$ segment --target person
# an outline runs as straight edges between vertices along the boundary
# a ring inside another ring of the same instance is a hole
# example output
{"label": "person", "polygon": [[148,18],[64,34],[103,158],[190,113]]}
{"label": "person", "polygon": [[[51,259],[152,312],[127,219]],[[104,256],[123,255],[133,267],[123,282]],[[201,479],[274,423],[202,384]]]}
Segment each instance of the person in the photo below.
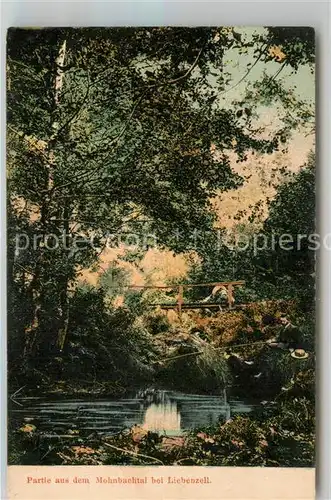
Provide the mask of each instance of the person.
{"label": "person", "polygon": [[236,371],[247,373],[247,374],[255,370],[254,363],[254,362],[249,360],[245,360],[239,355],[235,353],[234,353],[230,350],[226,350],[224,354],[225,359],[227,359],[229,363],[229,366]]}
{"label": "person", "polygon": [[234,305],[235,301],[231,284],[227,286],[223,285],[218,285],[214,286],[210,295],[201,301],[203,303],[207,303],[212,301],[217,300],[219,304],[219,310],[223,312],[223,306],[227,306],[230,310]]}
{"label": "person", "polygon": [[299,328],[290,322],[287,317],[283,315],[279,318],[278,322],[281,326],[277,338],[269,339],[267,342],[268,346],[290,351],[291,357],[297,359],[305,359],[309,356],[306,350]]}
{"label": "person", "polygon": [[281,316],[279,320],[281,326],[278,337],[280,342],[287,345],[291,349],[299,349],[303,347],[301,344],[301,335],[298,327],[294,325],[288,320],[286,316]]}
{"label": "person", "polygon": [[262,318],[262,327],[264,328],[269,326],[273,326],[277,324],[277,320],[275,316],[269,314],[265,314]]}
{"label": "person", "polygon": [[276,335],[278,323],[277,319],[274,315],[267,314],[262,317],[260,330],[263,336],[263,337],[260,338],[264,338],[269,337],[267,341],[265,342],[272,347],[277,347],[274,344],[278,342]]}

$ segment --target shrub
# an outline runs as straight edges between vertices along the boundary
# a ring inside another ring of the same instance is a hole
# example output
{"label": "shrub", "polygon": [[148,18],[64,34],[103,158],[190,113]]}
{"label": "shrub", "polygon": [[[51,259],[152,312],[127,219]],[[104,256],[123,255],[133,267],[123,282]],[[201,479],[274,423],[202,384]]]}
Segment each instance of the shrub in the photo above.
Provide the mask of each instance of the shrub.
{"label": "shrub", "polygon": [[143,319],[144,324],[148,332],[154,335],[161,333],[167,332],[171,329],[171,325],[166,315],[159,310],[155,310],[144,314]]}
{"label": "shrub", "polygon": [[130,290],[125,293],[124,298],[124,302],[125,304],[128,308],[135,316],[139,316],[143,314],[145,307],[143,295],[143,291]]}
{"label": "shrub", "polygon": [[71,299],[70,310],[70,319],[67,340],[63,353],[51,360],[53,370],[57,371],[57,378],[81,380],[83,375],[84,380],[95,379],[103,381],[108,380],[113,381],[120,380],[124,383],[130,383],[141,378],[149,378],[153,372],[150,361],[154,359],[155,352],[150,335],[132,312],[126,308],[111,309],[105,306],[105,292],[101,289],[91,287],[77,288]]}

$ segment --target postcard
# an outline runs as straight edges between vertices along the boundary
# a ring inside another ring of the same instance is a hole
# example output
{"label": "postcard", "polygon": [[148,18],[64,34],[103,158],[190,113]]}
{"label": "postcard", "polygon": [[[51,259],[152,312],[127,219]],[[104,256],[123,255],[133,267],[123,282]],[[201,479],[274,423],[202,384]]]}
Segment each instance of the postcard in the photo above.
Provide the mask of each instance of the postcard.
{"label": "postcard", "polygon": [[16,500],[99,498],[134,499],[156,498],[179,499],[309,499],[314,497],[315,445],[315,253],[323,244],[315,230],[315,33],[310,27],[162,27],[38,28],[9,28],[7,36],[7,195],[8,413],[8,496]]}

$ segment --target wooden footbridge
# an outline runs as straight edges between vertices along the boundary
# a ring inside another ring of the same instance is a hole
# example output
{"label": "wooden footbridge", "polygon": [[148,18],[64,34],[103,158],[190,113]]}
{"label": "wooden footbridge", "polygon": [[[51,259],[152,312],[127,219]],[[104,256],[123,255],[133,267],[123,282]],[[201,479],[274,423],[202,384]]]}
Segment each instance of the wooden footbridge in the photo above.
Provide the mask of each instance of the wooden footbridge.
{"label": "wooden footbridge", "polygon": [[[241,287],[245,285],[245,281],[232,281],[230,282],[215,282],[192,284],[180,284],[164,286],[138,286],[133,285],[128,287],[130,289],[146,289],[165,290],[172,290],[177,291],[176,296],[176,301],[173,303],[159,303],[149,304],[150,307],[159,307],[164,310],[176,310],[181,320],[182,310],[205,309],[219,309],[223,310],[223,306],[228,310],[234,308],[234,287]],[[184,290],[190,288],[196,288],[196,287],[212,289],[211,294],[200,302],[184,302]],[[223,303],[212,301],[218,295],[222,295]]]}

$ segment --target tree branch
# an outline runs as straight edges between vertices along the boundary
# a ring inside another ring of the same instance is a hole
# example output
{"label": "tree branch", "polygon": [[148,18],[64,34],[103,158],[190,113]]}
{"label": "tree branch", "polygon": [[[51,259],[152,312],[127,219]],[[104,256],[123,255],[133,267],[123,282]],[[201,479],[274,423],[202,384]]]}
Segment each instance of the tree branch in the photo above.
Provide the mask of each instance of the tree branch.
{"label": "tree branch", "polygon": [[[186,72],[185,74],[179,77],[168,81],[161,84],[162,86],[165,85],[177,83],[182,80],[186,78],[191,74],[193,70],[196,66],[204,49],[206,45],[205,43],[204,46],[200,49],[198,54],[195,60],[191,66]],[[158,84],[153,85],[156,86],[158,86]]]}
{"label": "tree branch", "polygon": [[265,53],[267,49],[267,45],[265,44],[264,49],[262,45],[262,47],[260,52],[258,56],[253,64],[247,71],[241,79],[235,84],[229,88],[220,93],[220,95],[222,95],[232,90],[242,83],[247,77],[259,61],[264,53]]}
{"label": "tree branch", "polygon": [[90,85],[89,76],[88,78],[88,85],[86,93],[83,99],[81,104],[79,106],[75,111],[72,116],[68,118],[66,122],[62,125],[56,133],[55,137],[53,137],[53,140],[55,140],[66,127],[76,118],[83,108],[88,98],[89,93],[90,89]]}

